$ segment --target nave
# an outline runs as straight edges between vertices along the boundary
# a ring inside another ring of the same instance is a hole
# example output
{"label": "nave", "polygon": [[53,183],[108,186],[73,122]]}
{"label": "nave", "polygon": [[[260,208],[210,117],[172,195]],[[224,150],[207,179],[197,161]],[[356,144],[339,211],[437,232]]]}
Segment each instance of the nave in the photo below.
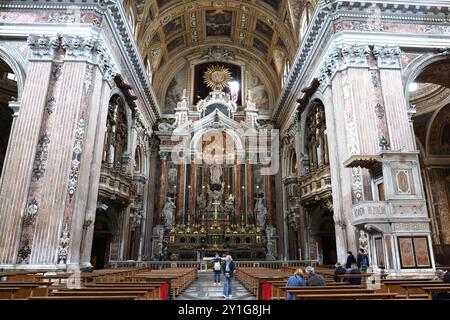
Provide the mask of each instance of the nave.
{"label": "nave", "polygon": [[[127,300],[223,300],[223,285],[214,286],[212,270],[199,271],[195,268],[180,268],[174,267],[152,270],[147,267],[139,268],[122,268],[98,270],[88,272],[49,274],[22,272],[0,272],[0,300],[88,300],[92,301]],[[232,298],[227,300],[377,300],[429,300],[448,299],[450,291],[448,267],[444,268],[442,273],[435,276],[413,276],[400,278],[384,273],[374,273],[369,270],[357,273],[336,275],[333,267],[324,265],[312,267],[295,265],[275,269],[260,267],[238,267],[232,281]],[[306,285],[299,286],[291,285],[287,286],[288,280],[294,274],[298,274],[299,267],[303,270],[314,269],[312,274],[305,275]],[[324,278],[322,284],[311,284],[314,275]]]}

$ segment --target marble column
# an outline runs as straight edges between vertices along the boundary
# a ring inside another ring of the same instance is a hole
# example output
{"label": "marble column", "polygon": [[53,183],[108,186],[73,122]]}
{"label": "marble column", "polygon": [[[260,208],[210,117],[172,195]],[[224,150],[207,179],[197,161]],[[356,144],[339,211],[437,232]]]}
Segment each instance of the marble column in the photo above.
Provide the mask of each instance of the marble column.
{"label": "marble column", "polygon": [[159,225],[162,223],[162,212],[164,208],[166,200],[167,179],[168,171],[168,161],[167,163],[168,153],[166,152],[160,152],[160,175],[159,190],[158,203],[156,215],[157,215],[156,224]]}
{"label": "marble column", "polygon": [[[0,193],[0,249],[0,265],[5,268],[12,267],[17,262],[18,244],[21,234],[22,213],[26,211],[28,205],[26,202],[32,177],[32,173],[35,154],[39,139],[39,134],[47,100],[47,93],[50,81],[52,66],[52,61],[30,61],[19,113],[9,140],[8,151],[8,156],[5,160]],[[35,216],[40,208],[38,203],[34,209],[27,210]],[[27,245],[22,252],[26,255],[32,249]]]}
{"label": "marble column", "polygon": [[[254,211],[254,194],[253,173],[253,167],[250,160],[247,160],[246,168],[247,176],[247,188],[246,192],[247,198],[247,205],[248,223],[253,226],[256,222],[254,220],[254,214],[253,209]],[[250,212],[253,212],[253,214],[250,214]]]}
{"label": "marble column", "polygon": [[242,221],[242,186],[241,180],[242,172],[242,166],[241,164],[237,164],[234,169],[234,179],[235,177],[234,183],[234,187],[236,199],[236,223],[237,225],[241,225]]}
{"label": "marble column", "polygon": [[195,164],[191,164],[190,167],[190,178],[189,199],[189,223],[194,224],[195,222],[194,217],[195,219],[196,203],[197,183],[197,167]]}
{"label": "marble column", "polygon": [[184,210],[185,192],[186,170],[186,166],[182,161],[178,166],[177,184],[176,193],[176,225],[180,225],[184,223],[183,218]]}

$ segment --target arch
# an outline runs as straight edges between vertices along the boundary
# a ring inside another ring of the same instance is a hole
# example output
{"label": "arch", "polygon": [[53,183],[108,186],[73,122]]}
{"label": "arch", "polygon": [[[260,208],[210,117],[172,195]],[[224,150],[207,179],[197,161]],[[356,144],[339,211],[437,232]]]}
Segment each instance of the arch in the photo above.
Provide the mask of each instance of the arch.
{"label": "arch", "polygon": [[15,49],[7,44],[1,43],[0,46],[0,57],[13,71],[17,78],[17,84],[18,92],[17,101],[21,101],[23,94],[24,84],[25,86],[26,74],[25,69],[26,63],[25,59],[17,53]]}
{"label": "arch", "polygon": [[[446,60],[450,60],[448,56],[444,54],[425,54],[418,57],[411,62],[406,68],[403,73],[404,85],[404,92],[406,100],[409,103],[411,99],[411,94],[409,91],[410,86],[425,69],[434,63]],[[409,104],[407,107],[409,108]]]}

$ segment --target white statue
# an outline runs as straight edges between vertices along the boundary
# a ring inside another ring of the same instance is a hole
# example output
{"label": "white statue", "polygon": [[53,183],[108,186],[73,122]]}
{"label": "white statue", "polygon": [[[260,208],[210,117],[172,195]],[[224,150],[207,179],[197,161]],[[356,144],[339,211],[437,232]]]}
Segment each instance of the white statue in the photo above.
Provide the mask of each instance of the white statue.
{"label": "white statue", "polygon": [[211,183],[214,184],[221,184],[222,170],[223,169],[219,166],[212,166],[210,170],[210,175]]}
{"label": "white statue", "polygon": [[264,205],[264,198],[260,197],[261,198],[258,198],[256,203],[255,206],[254,211],[257,216],[257,221],[258,219],[260,229],[263,230],[264,230],[266,222],[267,210]]}
{"label": "white statue", "polygon": [[173,215],[175,209],[175,205],[172,199],[173,198],[167,198],[167,200],[163,210],[164,222],[165,228],[168,229],[172,229],[172,225]]}
{"label": "white statue", "polygon": [[367,253],[368,249],[368,238],[366,234],[363,230],[360,230],[359,245],[360,248],[365,250]]}

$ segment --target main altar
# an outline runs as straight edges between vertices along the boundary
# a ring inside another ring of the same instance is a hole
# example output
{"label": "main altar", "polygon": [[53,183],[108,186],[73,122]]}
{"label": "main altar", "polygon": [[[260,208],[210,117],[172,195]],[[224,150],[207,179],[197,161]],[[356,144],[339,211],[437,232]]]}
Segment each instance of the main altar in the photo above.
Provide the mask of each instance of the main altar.
{"label": "main altar", "polygon": [[273,216],[275,205],[272,198],[273,176],[267,173],[270,162],[264,161],[271,153],[271,135],[275,132],[271,123],[258,121],[258,110],[252,101],[250,92],[244,106],[237,106],[236,93],[223,91],[227,81],[227,74],[217,68],[206,75],[212,89],[208,97],[199,101],[196,106],[189,106],[185,94],[178,104],[173,117],[163,119],[158,125],[157,135],[160,141],[159,159],[160,163],[159,186],[156,196],[157,219],[153,237],[153,251],[156,259],[196,260],[219,253],[228,253],[238,260],[274,260],[277,256],[277,239]]}

